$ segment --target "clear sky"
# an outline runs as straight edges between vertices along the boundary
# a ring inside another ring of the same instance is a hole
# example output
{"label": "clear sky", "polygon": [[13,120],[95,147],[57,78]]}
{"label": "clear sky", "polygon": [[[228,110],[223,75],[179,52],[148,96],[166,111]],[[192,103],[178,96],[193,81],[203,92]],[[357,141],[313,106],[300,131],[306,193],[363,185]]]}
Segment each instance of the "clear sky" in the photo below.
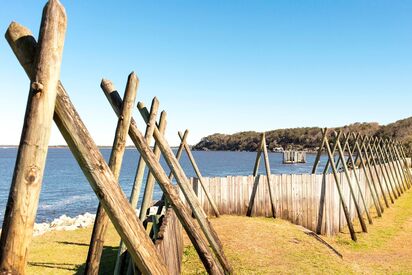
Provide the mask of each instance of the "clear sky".
{"label": "clear sky", "polygon": [[[247,130],[261,131],[281,128],[311,126],[334,127],[356,122],[374,121],[384,124],[411,116],[412,88],[412,1],[308,1],[91,1],[74,1],[62,0],[68,16],[68,24],[61,75],[61,79],[77,109],[96,142],[100,145],[112,145],[116,123],[114,114],[99,87],[102,77],[111,79],[122,95],[128,74],[134,70],[141,80],[137,99],[149,105],[153,95],[159,98],[161,108],[168,112],[167,138],[172,145],[178,145],[177,131],[190,128],[189,143],[194,144],[203,136],[214,133],[232,133]],[[20,136],[29,86],[29,81],[14,56],[5,39],[0,38],[0,74],[1,90],[0,117],[1,125],[0,144],[18,144]],[[43,1],[16,1],[3,2],[0,11],[0,29],[4,33],[12,20],[16,21],[30,28],[37,38]],[[65,144],[57,128],[53,128],[51,144]],[[144,131],[142,121],[135,109],[139,128]]]}

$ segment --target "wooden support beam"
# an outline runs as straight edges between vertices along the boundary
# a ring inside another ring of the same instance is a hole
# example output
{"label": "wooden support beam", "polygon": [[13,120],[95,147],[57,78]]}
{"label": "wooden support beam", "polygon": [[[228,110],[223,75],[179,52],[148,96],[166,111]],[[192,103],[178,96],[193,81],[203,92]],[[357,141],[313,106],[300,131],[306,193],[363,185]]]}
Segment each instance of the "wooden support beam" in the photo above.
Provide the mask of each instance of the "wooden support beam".
{"label": "wooden support beam", "polygon": [[406,156],[404,152],[403,148],[400,143],[397,143],[395,146],[395,142],[392,143],[394,144],[393,148],[395,152],[398,155],[398,159],[403,161],[404,165],[402,168],[402,173],[409,178],[409,185],[407,180],[407,185],[409,189],[412,182],[412,177],[411,172],[408,166],[408,164],[406,160]]}
{"label": "wooden support beam", "polygon": [[[377,140],[373,138],[371,138],[373,142],[372,143],[372,148],[375,152],[376,156],[376,160],[383,176],[384,180],[388,193],[390,199],[392,204],[394,204],[394,198],[392,197],[391,190],[391,183],[388,171],[387,171],[386,167],[383,162],[380,155],[379,154],[378,147],[377,149],[376,142]],[[393,189],[392,188],[392,193],[395,194]]]}
{"label": "wooden support beam", "polygon": [[[176,153],[175,157],[177,161],[179,161],[181,157],[184,147],[184,145],[186,142],[188,134],[188,130],[185,130],[184,134],[183,135],[183,139],[181,139],[181,142]],[[171,170],[169,174],[169,179],[172,180],[173,178],[173,173]]]}
{"label": "wooden support beam", "polygon": [[[346,177],[347,181],[354,204],[358,217],[361,227],[363,232],[367,232],[367,227],[365,222],[363,218],[362,212],[361,210],[354,191],[351,178],[349,174],[349,170],[346,164],[344,153],[341,146],[340,141],[337,137],[336,143],[337,143],[338,152],[341,160],[342,160],[342,164],[344,169],[344,173]],[[359,191],[361,193],[360,187],[358,183]],[[365,211],[367,211],[367,209],[365,206]],[[346,141],[347,143],[347,138]]]}
{"label": "wooden support beam", "polygon": [[385,193],[379,173],[377,168],[377,164],[375,159],[375,155],[372,149],[372,147],[370,143],[370,140],[367,136],[365,139],[366,144],[366,148],[370,153],[370,158],[372,162],[374,170],[375,171],[377,180],[386,206],[388,208],[390,207],[387,199]]}
{"label": "wooden support beam", "polygon": [[[168,201],[170,203],[196,249],[207,271],[216,274],[222,273],[223,271],[218,263],[209,252],[209,247],[205,244],[202,236],[192,221],[191,217],[176,191],[171,182],[167,177],[161,165],[156,161],[153,153],[145,141],[144,137],[137,128],[135,121],[132,118],[129,135],[146,162],[146,163],[165,194]],[[213,249],[220,249],[220,258],[227,261],[222,250],[221,245],[217,246],[217,233],[212,229],[203,212],[203,217],[200,211],[199,202],[193,192],[186,177],[182,180],[182,172],[178,174],[178,183],[182,190],[185,189],[186,194],[190,194],[186,198],[193,211],[193,206],[196,207],[197,219],[202,221],[201,227],[207,238],[209,243],[213,243]],[[158,144],[166,160],[170,161],[172,155],[174,160],[172,167],[176,177],[177,164],[181,168],[176,159],[174,158],[173,153],[164,138],[160,133],[157,127],[155,127],[154,134],[155,139]],[[118,115],[122,100],[117,91],[104,91],[116,114]],[[230,266],[227,262],[223,272],[232,273]],[[146,123],[149,117],[148,112],[143,115]],[[165,152],[168,153],[165,157]],[[214,240],[209,240],[211,237]]]}
{"label": "wooden support beam", "polygon": [[271,180],[271,174],[269,161],[266,143],[265,133],[263,133],[262,136],[262,147],[265,164],[266,174],[269,192],[271,204],[272,214],[273,218],[276,218],[277,213],[276,212],[276,207],[274,191],[272,187]]}
{"label": "wooden support beam", "polygon": [[[141,208],[139,215],[139,219],[143,222],[146,217],[146,213],[152,203],[154,189],[155,179],[152,173],[149,171],[146,182],[143,198]],[[159,130],[162,135],[164,136],[167,123],[166,117],[167,115],[165,111],[162,111],[159,121]],[[155,144],[153,151],[158,162],[160,159],[160,150],[156,143]]]}
{"label": "wooden support beam", "polygon": [[[140,155],[132,189],[129,201],[133,209],[136,209],[138,204],[138,200],[140,192],[146,164],[142,156]],[[149,123],[147,123],[145,134],[145,139],[149,146],[153,135],[153,133],[156,122],[159,105],[159,102],[156,97],[154,97],[151,104],[149,119]],[[119,245],[114,272],[115,275],[124,274],[127,270],[126,262],[129,257],[126,251],[126,247],[123,241],[121,240]],[[114,90],[114,87],[106,86],[102,86],[102,90]]]}
{"label": "wooden support beam", "polygon": [[[323,174],[327,174],[330,168],[331,163],[332,162],[328,159],[324,169]],[[338,143],[336,141],[339,139],[336,139],[334,145],[332,149],[332,155],[335,156],[335,151],[336,153]],[[337,171],[340,162],[340,158],[338,154],[338,158],[336,164],[335,162],[335,167]],[[348,142],[346,141],[350,138],[348,136],[347,139],[343,142]],[[339,137],[340,139],[340,134]],[[335,133],[336,135],[336,132]]]}
{"label": "wooden support beam", "polygon": [[312,174],[316,174],[316,172],[318,165],[320,161],[320,156],[321,158],[322,151],[325,145],[325,139],[327,131],[323,129],[321,129],[321,131],[324,130],[322,135],[321,144],[317,153],[312,170]]}
{"label": "wooden support beam", "polygon": [[330,159],[331,166],[335,181],[337,190],[339,195],[342,206],[347,224],[351,237],[352,241],[357,241],[356,233],[355,232],[346,203],[345,203],[342,192],[340,183],[333,156],[327,137],[325,137],[325,145],[327,150],[329,161]]}
{"label": "wooden support beam", "polygon": [[[138,82],[139,82],[137,76],[133,73],[131,73],[128,78],[124,96],[125,100],[124,100],[120,117],[118,120],[115,136],[109,161],[109,167],[113,173],[115,180],[118,181],[122,164],[131,118],[134,104],[137,92]],[[109,217],[105,212],[103,206],[99,203],[96,216],[86,262],[85,273],[86,274],[90,275],[99,273],[100,260],[102,255],[105,238],[109,222]],[[111,87],[113,84],[109,81],[103,79],[100,86],[107,86]]]}
{"label": "wooden support beam", "polygon": [[[348,134],[344,134],[344,139],[347,141],[345,142],[343,151],[347,150],[349,156],[348,161],[350,161],[351,162],[353,167],[352,171],[355,177],[355,182],[359,191],[359,193],[364,210],[368,220],[369,224],[373,224],[372,218],[371,218],[368,207],[366,204],[365,198],[360,185],[360,181],[358,175],[356,171],[356,166],[353,157],[353,152],[347,139],[347,137],[351,136],[349,132]],[[345,166],[347,167],[347,165],[345,162]]]}
{"label": "wooden support beam", "polygon": [[403,173],[402,166],[395,152],[392,147],[392,145],[389,140],[387,140],[383,141],[386,151],[391,161],[395,168],[395,172],[398,178],[398,182],[396,185],[396,187],[399,195],[399,197],[402,192],[402,184],[405,180],[404,174]]}
{"label": "wooden support beam", "polygon": [[[199,169],[196,163],[192,153],[191,150],[186,142],[184,142],[184,137],[182,133],[178,131],[179,138],[180,138],[188,157],[196,174],[198,179],[205,194],[214,212],[216,217],[219,217],[220,215],[216,204],[212,198],[208,189],[205,187],[203,178]],[[187,129],[185,133],[189,133]]]}
{"label": "wooden support beam", "polygon": [[[24,274],[28,255],[28,249],[32,239],[34,222],[35,222],[46,159],[48,150],[53,114],[56,98],[58,81],[60,77],[60,72],[66,28],[66,15],[65,10],[58,0],[50,0],[43,9],[37,51],[32,56],[30,70],[31,76],[30,87],[23,127],[8,199],[2,229],[0,243],[0,274]],[[6,32],[6,39],[10,39],[10,34]],[[21,50],[13,47],[15,51]]]}
{"label": "wooden support beam", "polygon": [[259,146],[257,150],[255,162],[252,174],[254,178],[255,177],[256,177],[258,173],[258,168],[259,170],[261,156],[262,152],[263,144],[263,140],[261,139]]}
{"label": "wooden support beam", "polygon": [[[359,145],[358,140],[361,136],[358,134],[353,133],[354,137],[354,147],[357,152],[357,156],[360,160],[361,166],[363,170],[369,190],[370,190],[371,196],[376,210],[378,217],[382,217],[382,210],[381,212],[382,207],[379,200],[379,196],[377,192],[376,187],[374,183],[372,183],[373,179],[371,172],[371,168],[369,166],[369,169],[370,175],[372,179],[370,179],[368,174],[366,165],[367,163],[363,157],[362,151],[360,146]],[[363,141],[362,139],[362,143],[363,145]]]}
{"label": "wooden support beam", "polygon": [[[389,178],[389,172],[392,179],[392,182],[390,179],[390,183],[395,199],[397,199],[400,195],[400,191],[399,193],[398,185],[401,181],[394,166],[393,167],[394,164],[387,153],[383,139],[381,137],[380,139],[376,138],[376,147],[380,153],[382,161],[386,171],[387,171],[388,176]],[[383,146],[380,145],[382,144]]]}
{"label": "wooden support beam", "polygon": [[[143,273],[160,274],[166,274],[167,270],[165,264],[155,248],[152,242],[145,232],[143,226],[139,223],[134,211],[127,200],[104,159],[70,100],[61,83],[59,83],[56,100],[54,120],[78,163],[120,236],[125,241],[133,259],[138,264],[139,268]],[[30,31],[17,23],[13,23],[9,26],[6,37],[15,54],[31,80],[33,81],[34,77],[31,60],[32,61],[37,44]]]}
{"label": "wooden support beam", "polygon": [[263,139],[261,138],[259,145],[257,150],[256,157],[252,174],[255,179],[251,195],[250,197],[247,211],[246,216],[251,217],[252,215],[253,208],[256,194],[258,186],[259,180],[258,173],[262,151],[263,145]]}

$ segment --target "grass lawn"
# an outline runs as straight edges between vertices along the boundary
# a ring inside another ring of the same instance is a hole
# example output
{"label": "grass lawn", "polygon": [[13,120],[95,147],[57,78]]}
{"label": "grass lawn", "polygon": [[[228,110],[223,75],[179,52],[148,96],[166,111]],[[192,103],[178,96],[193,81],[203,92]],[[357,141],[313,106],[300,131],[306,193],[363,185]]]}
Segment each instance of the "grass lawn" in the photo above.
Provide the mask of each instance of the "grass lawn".
{"label": "grass lawn", "polygon": [[[412,192],[408,191],[392,205],[390,209],[386,209],[383,218],[374,218],[374,224],[368,227],[370,233],[360,233],[360,226],[355,226],[358,232],[358,243],[351,242],[348,232],[343,232],[337,236],[324,238],[328,242],[343,255],[343,259],[339,257],[324,245],[312,237],[305,234],[301,228],[283,220],[266,218],[252,218],[233,216],[223,216],[218,219],[210,219],[223,243],[226,255],[232,264],[237,274],[309,273],[342,273],[385,274],[389,273],[406,274],[412,274],[412,196]],[[39,237],[34,238],[29,253],[28,274],[82,274],[87,253],[91,232],[91,228],[67,232],[51,232]],[[119,238],[114,228],[110,227],[104,252],[101,271],[102,274],[112,274]],[[203,274],[204,270],[193,247],[185,237],[185,248],[183,260],[183,274]]]}

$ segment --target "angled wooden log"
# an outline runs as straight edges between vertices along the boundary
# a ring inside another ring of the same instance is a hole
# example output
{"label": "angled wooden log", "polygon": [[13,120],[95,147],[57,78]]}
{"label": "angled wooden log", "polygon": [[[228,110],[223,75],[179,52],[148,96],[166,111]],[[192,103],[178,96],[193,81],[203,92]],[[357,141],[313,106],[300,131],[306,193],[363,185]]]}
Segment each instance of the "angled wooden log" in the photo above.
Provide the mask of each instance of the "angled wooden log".
{"label": "angled wooden log", "polygon": [[[379,200],[379,196],[377,192],[376,187],[372,182],[373,178],[371,179],[370,179],[368,174],[366,164],[367,166],[366,161],[363,156],[361,148],[359,145],[358,140],[361,136],[358,134],[353,133],[354,137],[354,147],[357,152],[357,157],[359,158],[365,177],[372,198],[378,217],[382,216],[381,206],[382,207]],[[371,173],[371,170],[369,166],[369,170]],[[370,172],[370,176],[372,177],[372,175]]]}
{"label": "angled wooden log", "polygon": [[347,224],[351,237],[352,241],[357,241],[357,239],[355,231],[350,216],[347,206],[343,197],[343,196],[339,179],[337,169],[336,169],[334,160],[331,148],[330,147],[327,137],[325,137],[325,147],[326,147],[331,166],[335,181],[337,189],[340,199]]}
{"label": "angled wooden log", "polygon": [[[218,260],[227,274],[233,272],[232,268],[224,254],[223,247],[215,230],[208,220],[204,211],[197,197],[192,188],[189,180],[183,170],[180,164],[175,157],[165,138],[161,135],[157,127],[154,128],[154,137],[160,148],[163,156],[174,175],[179,186],[200,226],[204,234],[215,254]],[[144,120],[147,121],[148,115],[142,108],[141,113]]]}
{"label": "angled wooden log", "polygon": [[258,187],[259,182],[258,171],[260,163],[261,154],[262,154],[263,143],[263,139],[261,137],[261,140],[257,150],[256,157],[252,174],[254,178],[255,178],[254,183],[252,190],[251,196],[250,197],[247,211],[246,216],[251,217],[254,205],[256,194]]}
{"label": "angled wooden log", "polygon": [[317,169],[317,167],[320,161],[321,154],[325,144],[325,138],[327,133],[326,129],[322,129],[324,130],[322,135],[321,144],[317,153],[312,170],[312,174],[315,174]]}
{"label": "angled wooden log", "polygon": [[402,166],[398,159],[396,154],[392,149],[392,145],[391,145],[389,140],[385,140],[387,141],[384,141],[385,152],[387,152],[388,156],[392,163],[395,169],[395,172],[398,178],[398,183],[396,184],[396,188],[398,192],[399,195],[399,197],[402,192],[402,184],[405,180],[405,176],[402,171]]}
{"label": "angled wooden log", "polygon": [[[174,210],[198,253],[199,256],[207,271],[216,274],[220,274],[224,272],[222,268],[219,264],[213,257],[213,255],[206,244],[200,231],[193,222],[187,208],[182,201],[171,182],[167,177],[160,163],[155,160],[154,154],[146,142],[142,134],[137,128],[137,127],[133,118],[129,130],[129,136],[136,146],[156,180],[159,184],[165,194],[168,201]],[[117,91],[103,91],[116,114],[118,116],[122,100]],[[159,140],[165,142],[163,137],[157,127],[155,127],[154,136],[162,151]],[[148,112],[147,112],[144,117],[147,124],[149,116]]]}
{"label": "angled wooden log", "polygon": [[383,165],[382,162],[381,158],[380,158],[378,150],[376,146],[376,139],[375,139],[371,137],[371,147],[376,157],[376,162],[378,165],[381,171],[381,173],[383,176],[384,182],[387,189],[388,195],[390,199],[392,204],[394,204],[394,199],[392,196],[391,192],[390,183],[389,174],[387,174],[385,168],[386,166]]}
{"label": "angled wooden log", "polygon": [[40,26],[39,43],[37,50],[33,56],[34,60],[30,71],[32,76],[23,127],[13,175],[1,233],[0,246],[0,274],[25,274],[28,250],[33,234],[33,228],[36,216],[46,160],[56,97],[62,57],[66,27],[66,15],[64,7],[56,0],[50,0],[44,8]]}
{"label": "angled wooden log", "polygon": [[268,186],[269,193],[271,204],[272,214],[273,218],[276,218],[277,213],[276,211],[276,207],[274,191],[272,187],[271,180],[271,174],[269,161],[266,143],[265,133],[263,133],[262,136],[262,148],[265,164],[266,174]]}
{"label": "angled wooden log", "polygon": [[[323,171],[323,175],[324,174],[328,173],[329,169],[330,169],[331,161],[328,159],[326,163],[325,167]],[[338,145],[336,141],[339,139],[336,139],[334,145],[332,149],[332,154],[335,158],[335,153],[337,150],[337,145]],[[340,158],[338,153],[338,158],[336,162],[335,163],[335,167],[337,171],[340,162]],[[350,138],[348,136],[347,139],[343,142],[348,142],[346,141]],[[336,136],[336,131],[334,131],[334,132]],[[339,138],[340,140],[340,136],[339,134]],[[342,134],[342,131],[338,131],[341,132]]]}
{"label": "angled wooden log", "polygon": [[[346,141],[344,148],[346,148],[347,151],[349,156],[348,161],[350,161],[352,165],[353,168],[352,171],[355,177],[355,182],[357,186],[361,200],[362,204],[364,208],[365,213],[367,217],[369,224],[373,224],[372,218],[371,218],[368,207],[366,204],[365,198],[360,185],[360,181],[355,169],[356,167],[356,165],[353,158],[353,152],[350,145],[348,141]],[[350,137],[350,133],[346,134],[344,134],[344,139],[346,140],[346,137]],[[347,167],[347,164],[344,165]]]}
{"label": "angled wooden log", "polygon": [[[188,130],[186,130],[183,135],[183,139],[181,139],[181,142],[176,153],[175,158],[179,161],[183,152],[184,148],[184,143],[186,143],[187,138],[188,134]],[[169,179],[172,180],[173,178],[173,173],[171,170],[169,174]]]}
{"label": "angled wooden log", "polygon": [[370,158],[372,163],[372,165],[376,174],[377,181],[381,191],[382,196],[384,200],[386,207],[388,208],[390,207],[386,196],[385,193],[381,179],[379,175],[379,174],[376,161],[375,159],[375,155],[371,145],[369,137],[367,137],[365,138],[367,153],[369,150],[370,154]]}
{"label": "angled wooden log", "polygon": [[390,186],[394,197],[396,200],[398,197],[398,191],[396,188],[398,180],[398,179],[395,175],[391,161],[386,153],[382,147],[381,148],[382,139],[375,138],[375,146],[380,155],[381,162],[383,166],[384,167],[388,177]]}
{"label": "angled wooden log", "polygon": [[[349,170],[346,164],[344,153],[341,146],[340,141],[338,138],[336,142],[337,144],[338,152],[344,169],[344,173],[346,177],[348,186],[349,186],[351,196],[354,203],[355,209],[357,213],[360,224],[363,232],[367,232],[367,227],[365,222],[363,218],[362,212],[356,197],[354,189],[352,185],[352,181],[349,172]],[[361,194],[361,190],[359,185],[358,184],[359,190]],[[365,211],[367,211],[367,209],[365,206]]]}
{"label": "angled wooden log", "polygon": [[[140,154],[134,181],[132,188],[131,194],[129,200],[131,205],[133,209],[137,209],[139,195],[146,165],[144,160]],[[147,123],[145,134],[145,138],[146,142],[150,145],[153,133],[154,128],[156,124],[159,102],[155,96],[152,101],[149,118],[149,123]],[[114,272],[115,275],[124,274],[127,269],[126,262],[129,257],[126,251],[126,247],[123,241],[121,240],[119,245]],[[114,87],[110,86],[102,86],[102,90],[114,90]]]}
{"label": "angled wooden log", "polygon": [[[205,186],[203,178],[194,158],[190,148],[186,142],[184,142],[184,137],[182,133],[178,131],[179,138],[180,138],[185,150],[188,157],[196,174],[198,178],[202,188],[214,212],[216,217],[219,217],[220,215],[216,204],[212,198],[209,191]],[[188,130],[185,131],[188,132]]]}
{"label": "angled wooden log", "polygon": [[[161,258],[149,237],[147,236],[141,223],[139,223],[134,211],[131,207],[108,166],[81,119],[70,100],[61,83],[59,83],[56,100],[55,111],[53,118],[79,165],[104,208],[120,236],[125,241],[134,261],[138,263],[140,269],[143,273],[162,274],[166,274],[167,270]],[[37,45],[36,41],[28,29],[16,23],[12,23],[7,30],[6,37],[17,58],[32,81],[34,77],[32,66],[32,62]]]}
{"label": "angled wooden log", "polygon": [[409,178],[409,185],[407,182],[408,188],[410,188],[410,184],[412,183],[412,177],[409,167],[408,169],[408,164],[406,160],[406,156],[403,150],[403,147],[399,144],[395,145],[395,144],[392,140],[393,145],[392,148],[394,151],[399,161],[402,161],[404,165],[401,165],[401,169],[402,173],[405,177]]}
{"label": "angled wooden log", "polygon": [[[146,213],[150,206],[152,202],[153,198],[155,179],[152,173],[149,171],[146,182],[141,208],[139,215],[139,219],[142,221],[147,217]],[[164,136],[167,123],[166,120],[167,115],[165,111],[162,111],[160,116],[159,123],[159,130],[162,135]],[[160,150],[156,143],[155,144],[153,151],[158,162],[160,159]]]}
{"label": "angled wooden log", "polygon": [[[112,172],[116,181],[118,182],[127,139],[134,104],[137,92],[138,82],[137,76],[133,73],[131,73],[128,78],[121,114],[120,118],[118,120],[115,136],[109,161],[109,166]],[[109,218],[101,204],[99,202],[91,239],[85,269],[85,274],[98,274],[99,270],[101,255],[102,255],[104,242],[109,222]],[[110,86],[114,85],[109,81],[103,79],[100,86]]]}

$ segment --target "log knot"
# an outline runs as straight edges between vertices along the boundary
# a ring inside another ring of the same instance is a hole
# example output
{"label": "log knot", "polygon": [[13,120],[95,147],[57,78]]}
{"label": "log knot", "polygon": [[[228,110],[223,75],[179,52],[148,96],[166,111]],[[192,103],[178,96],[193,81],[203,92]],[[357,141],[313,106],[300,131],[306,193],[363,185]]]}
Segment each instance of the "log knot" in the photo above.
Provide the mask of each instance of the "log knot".
{"label": "log knot", "polygon": [[27,172],[25,178],[28,184],[32,185],[36,183],[40,177],[40,168],[34,165],[30,167]]}
{"label": "log knot", "polygon": [[31,88],[37,93],[42,91],[44,87],[43,84],[40,83],[35,81],[35,82],[32,83]]}

